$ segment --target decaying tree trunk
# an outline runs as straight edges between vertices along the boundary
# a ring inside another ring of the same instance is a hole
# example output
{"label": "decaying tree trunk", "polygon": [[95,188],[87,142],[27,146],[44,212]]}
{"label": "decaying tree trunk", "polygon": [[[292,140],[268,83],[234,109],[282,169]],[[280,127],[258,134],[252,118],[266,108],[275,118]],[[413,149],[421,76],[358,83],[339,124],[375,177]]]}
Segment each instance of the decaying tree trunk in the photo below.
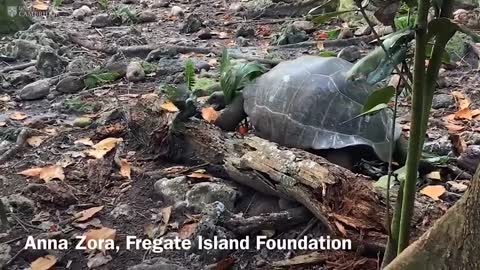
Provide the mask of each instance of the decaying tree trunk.
{"label": "decaying tree trunk", "polygon": [[401,253],[398,257],[387,266],[384,270],[403,270],[471,269],[480,269],[480,225],[480,166],[479,166],[472,180],[470,188],[456,204],[447,211],[446,214],[436,221],[434,225],[422,236]]}
{"label": "decaying tree trunk", "polygon": [[[187,122],[174,130],[172,139],[164,140],[169,142],[168,149],[173,150],[170,155],[183,159],[199,159],[204,162],[223,166],[224,170],[234,181],[250,187],[260,192],[299,202],[308,209],[330,230],[330,234],[339,237],[345,237],[355,240],[375,241],[375,243],[384,242],[386,235],[385,223],[386,213],[385,201],[382,193],[377,192],[372,186],[373,181],[362,175],[355,174],[348,170],[333,164],[323,158],[302,150],[286,148],[255,136],[240,138],[222,132],[216,127],[199,120]],[[421,224],[426,220],[434,220],[443,213],[437,206],[428,205],[418,200],[418,215],[413,226],[422,233],[428,224]]]}

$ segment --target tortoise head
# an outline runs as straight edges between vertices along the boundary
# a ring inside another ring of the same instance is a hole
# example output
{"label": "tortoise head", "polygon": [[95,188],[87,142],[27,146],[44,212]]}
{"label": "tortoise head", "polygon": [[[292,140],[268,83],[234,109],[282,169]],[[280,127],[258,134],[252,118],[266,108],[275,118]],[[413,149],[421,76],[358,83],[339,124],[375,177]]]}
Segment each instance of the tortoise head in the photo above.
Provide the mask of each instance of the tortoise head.
{"label": "tortoise head", "polygon": [[405,29],[386,36],[382,43],[385,48],[388,52],[389,58],[382,47],[378,47],[359,61],[348,71],[346,75],[348,80],[364,79],[371,84],[375,84],[389,76],[393,70],[395,66],[401,63],[405,59],[408,47],[408,43],[414,38],[414,31],[409,29]]}

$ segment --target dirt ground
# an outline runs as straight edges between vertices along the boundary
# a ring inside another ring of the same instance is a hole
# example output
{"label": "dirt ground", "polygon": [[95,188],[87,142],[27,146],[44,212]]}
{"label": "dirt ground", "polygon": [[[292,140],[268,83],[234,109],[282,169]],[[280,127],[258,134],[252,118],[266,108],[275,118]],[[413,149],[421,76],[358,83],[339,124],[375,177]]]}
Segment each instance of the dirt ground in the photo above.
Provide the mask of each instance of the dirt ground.
{"label": "dirt ground", "polygon": [[[247,211],[251,202],[257,200],[267,204],[274,200],[233,182],[216,166],[198,163],[181,163],[159,158],[151,142],[143,137],[155,128],[134,123],[141,104],[148,103],[149,95],[157,94],[161,83],[176,83],[182,76],[182,64],[175,66],[177,62],[189,58],[199,65],[207,65],[209,70],[205,76],[218,76],[219,58],[213,53],[178,53],[171,57],[172,62],[162,59],[158,63],[159,69],[140,82],[131,82],[123,78],[104,85],[74,93],[53,94],[37,100],[24,100],[17,97],[24,84],[0,88],[0,118],[1,140],[10,142],[11,148],[22,130],[32,131],[25,146],[0,164],[0,198],[20,193],[30,200],[15,207],[9,217],[11,227],[0,235],[0,244],[8,245],[11,249],[8,263],[4,262],[5,269],[34,269],[31,263],[42,256],[53,255],[56,259],[55,269],[89,269],[88,264],[98,263],[97,269],[126,269],[153,258],[165,258],[174,266],[154,269],[230,269],[273,269],[272,263],[307,253],[284,250],[240,250],[213,254],[176,251],[153,254],[145,250],[125,250],[89,253],[71,248],[67,250],[23,250],[27,237],[69,239],[84,234],[91,228],[110,228],[116,230],[117,244],[123,245],[128,234],[146,239],[153,229],[162,230],[168,235],[192,235],[190,224],[197,224],[201,217],[197,214],[172,212],[170,205],[155,192],[154,183],[161,178],[188,175],[190,183],[208,182],[212,179],[222,179],[244,196],[235,205],[236,213]],[[261,58],[280,60],[291,59],[303,54],[318,54],[318,46],[290,48],[280,48],[270,45],[272,34],[277,32],[285,22],[298,21],[302,18],[264,18],[246,19],[232,9],[230,3],[214,1],[172,1],[167,7],[152,7],[153,2],[147,1],[128,3],[129,9],[139,11],[150,10],[157,18],[152,22],[103,27],[92,27],[90,21],[102,11],[100,5],[93,1],[66,1],[58,8],[55,16],[34,17],[34,21],[47,25],[49,29],[57,33],[76,36],[105,47],[153,44],[161,48],[166,44],[218,50],[225,47],[232,48],[240,54]],[[426,200],[444,210],[453,204],[466,189],[471,172],[457,164],[457,158],[466,152],[468,147],[480,145],[480,74],[478,70],[478,57],[471,52],[442,71],[427,134],[426,147],[439,156],[450,156],[449,161],[435,169],[418,188],[434,185],[444,187],[439,200],[433,200],[431,192],[426,191]],[[284,269],[377,269],[379,261],[375,256],[367,257],[351,252],[325,252],[309,265],[308,259],[296,266],[286,265]],[[90,66],[104,65],[112,56],[104,51],[86,47],[70,40],[64,44],[64,57],[70,59],[81,57],[87,59]],[[286,228],[283,232],[267,231],[261,232],[276,238],[293,238],[303,235],[314,237],[322,234],[323,228],[317,223],[306,222],[293,228]],[[95,159],[85,154],[93,145],[106,138],[123,138],[103,159]],[[62,168],[64,179],[60,181],[58,172],[47,172],[46,181],[42,176],[30,177],[21,173],[28,169],[45,167],[55,164]],[[203,23],[201,30],[193,33],[180,33],[182,25],[190,14],[196,14]],[[401,96],[399,117],[405,134],[409,131],[409,96]],[[318,27],[308,34],[309,41],[319,41],[329,29],[342,28],[342,23],[336,22]],[[75,20],[70,13],[83,5],[89,5],[94,13],[83,20]],[[103,208],[84,222],[75,221],[75,213],[98,206]],[[239,25],[246,25],[255,29],[255,34],[247,38],[235,37]],[[81,127],[77,126],[79,117],[108,120]],[[356,45],[362,56],[374,47],[369,44]],[[172,6],[182,7],[185,16],[172,15]],[[111,0],[108,9],[110,13],[121,4]],[[0,62],[0,69],[23,62],[5,62]],[[3,46],[12,42],[12,37],[5,37],[0,42]],[[204,39],[198,36],[208,30],[211,37]],[[33,71],[33,82],[43,76]],[[327,48],[337,53],[344,47]],[[3,82],[11,73],[0,74]],[[466,109],[471,113],[470,117],[463,117]],[[432,220],[427,220],[425,226],[431,225]],[[247,47],[238,45],[247,41]]]}

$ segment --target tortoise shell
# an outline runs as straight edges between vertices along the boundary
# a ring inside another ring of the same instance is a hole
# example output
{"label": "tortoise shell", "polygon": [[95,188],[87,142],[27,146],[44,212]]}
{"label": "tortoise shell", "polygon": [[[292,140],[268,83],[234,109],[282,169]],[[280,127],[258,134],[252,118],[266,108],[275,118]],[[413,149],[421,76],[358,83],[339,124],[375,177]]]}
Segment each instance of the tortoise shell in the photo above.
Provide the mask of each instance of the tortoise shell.
{"label": "tortoise shell", "polygon": [[[297,59],[283,62],[258,78],[243,90],[244,104],[244,109],[259,136],[285,146],[306,149],[336,149],[349,146],[364,145],[372,147],[379,158],[388,161],[392,118],[389,110],[383,110],[375,114],[361,117],[355,117],[362,113],[363,106],[370,94],[375,88],[362,80],[351,81],[346,79],[345,73],[352,67],[351,63],[339,58],[333,57],[302,56]],[[394,140],[398,139],[400,133],[397,127]]]}

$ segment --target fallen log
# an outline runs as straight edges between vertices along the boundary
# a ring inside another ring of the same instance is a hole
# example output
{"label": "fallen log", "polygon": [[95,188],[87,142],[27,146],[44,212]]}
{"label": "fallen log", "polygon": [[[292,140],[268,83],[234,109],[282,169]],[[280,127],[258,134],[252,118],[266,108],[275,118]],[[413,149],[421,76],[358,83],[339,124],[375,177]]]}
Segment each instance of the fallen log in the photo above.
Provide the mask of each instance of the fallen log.
{"label": "fallen log", "polygon": [[[158,147],[170,150],[168,156],[176,160],[207,162],[214,165],[222,165],[225,171],[231,179],[265,194],[278,196],[282,198],[299,202],[309,210],[327,229],[331,235],[338,237],[346,237],[358,241],[385,241],[387,231],[385,227],[386,211],[384,192],[379,192],[373,188],[372,181],[365,176],[357,174],[329,162],[323,158],[302,150],[283,147],[255,136],[247,136],[243,138],[236,137],[200,120],[194,120],[177,126],[170,132],[171,138],[160,140],[165,144]],[[430,203],[419,196],[416,206],[416,214],[412,225],[417,235],[423,233],[431,223],[443,213],[437,204]]]}

